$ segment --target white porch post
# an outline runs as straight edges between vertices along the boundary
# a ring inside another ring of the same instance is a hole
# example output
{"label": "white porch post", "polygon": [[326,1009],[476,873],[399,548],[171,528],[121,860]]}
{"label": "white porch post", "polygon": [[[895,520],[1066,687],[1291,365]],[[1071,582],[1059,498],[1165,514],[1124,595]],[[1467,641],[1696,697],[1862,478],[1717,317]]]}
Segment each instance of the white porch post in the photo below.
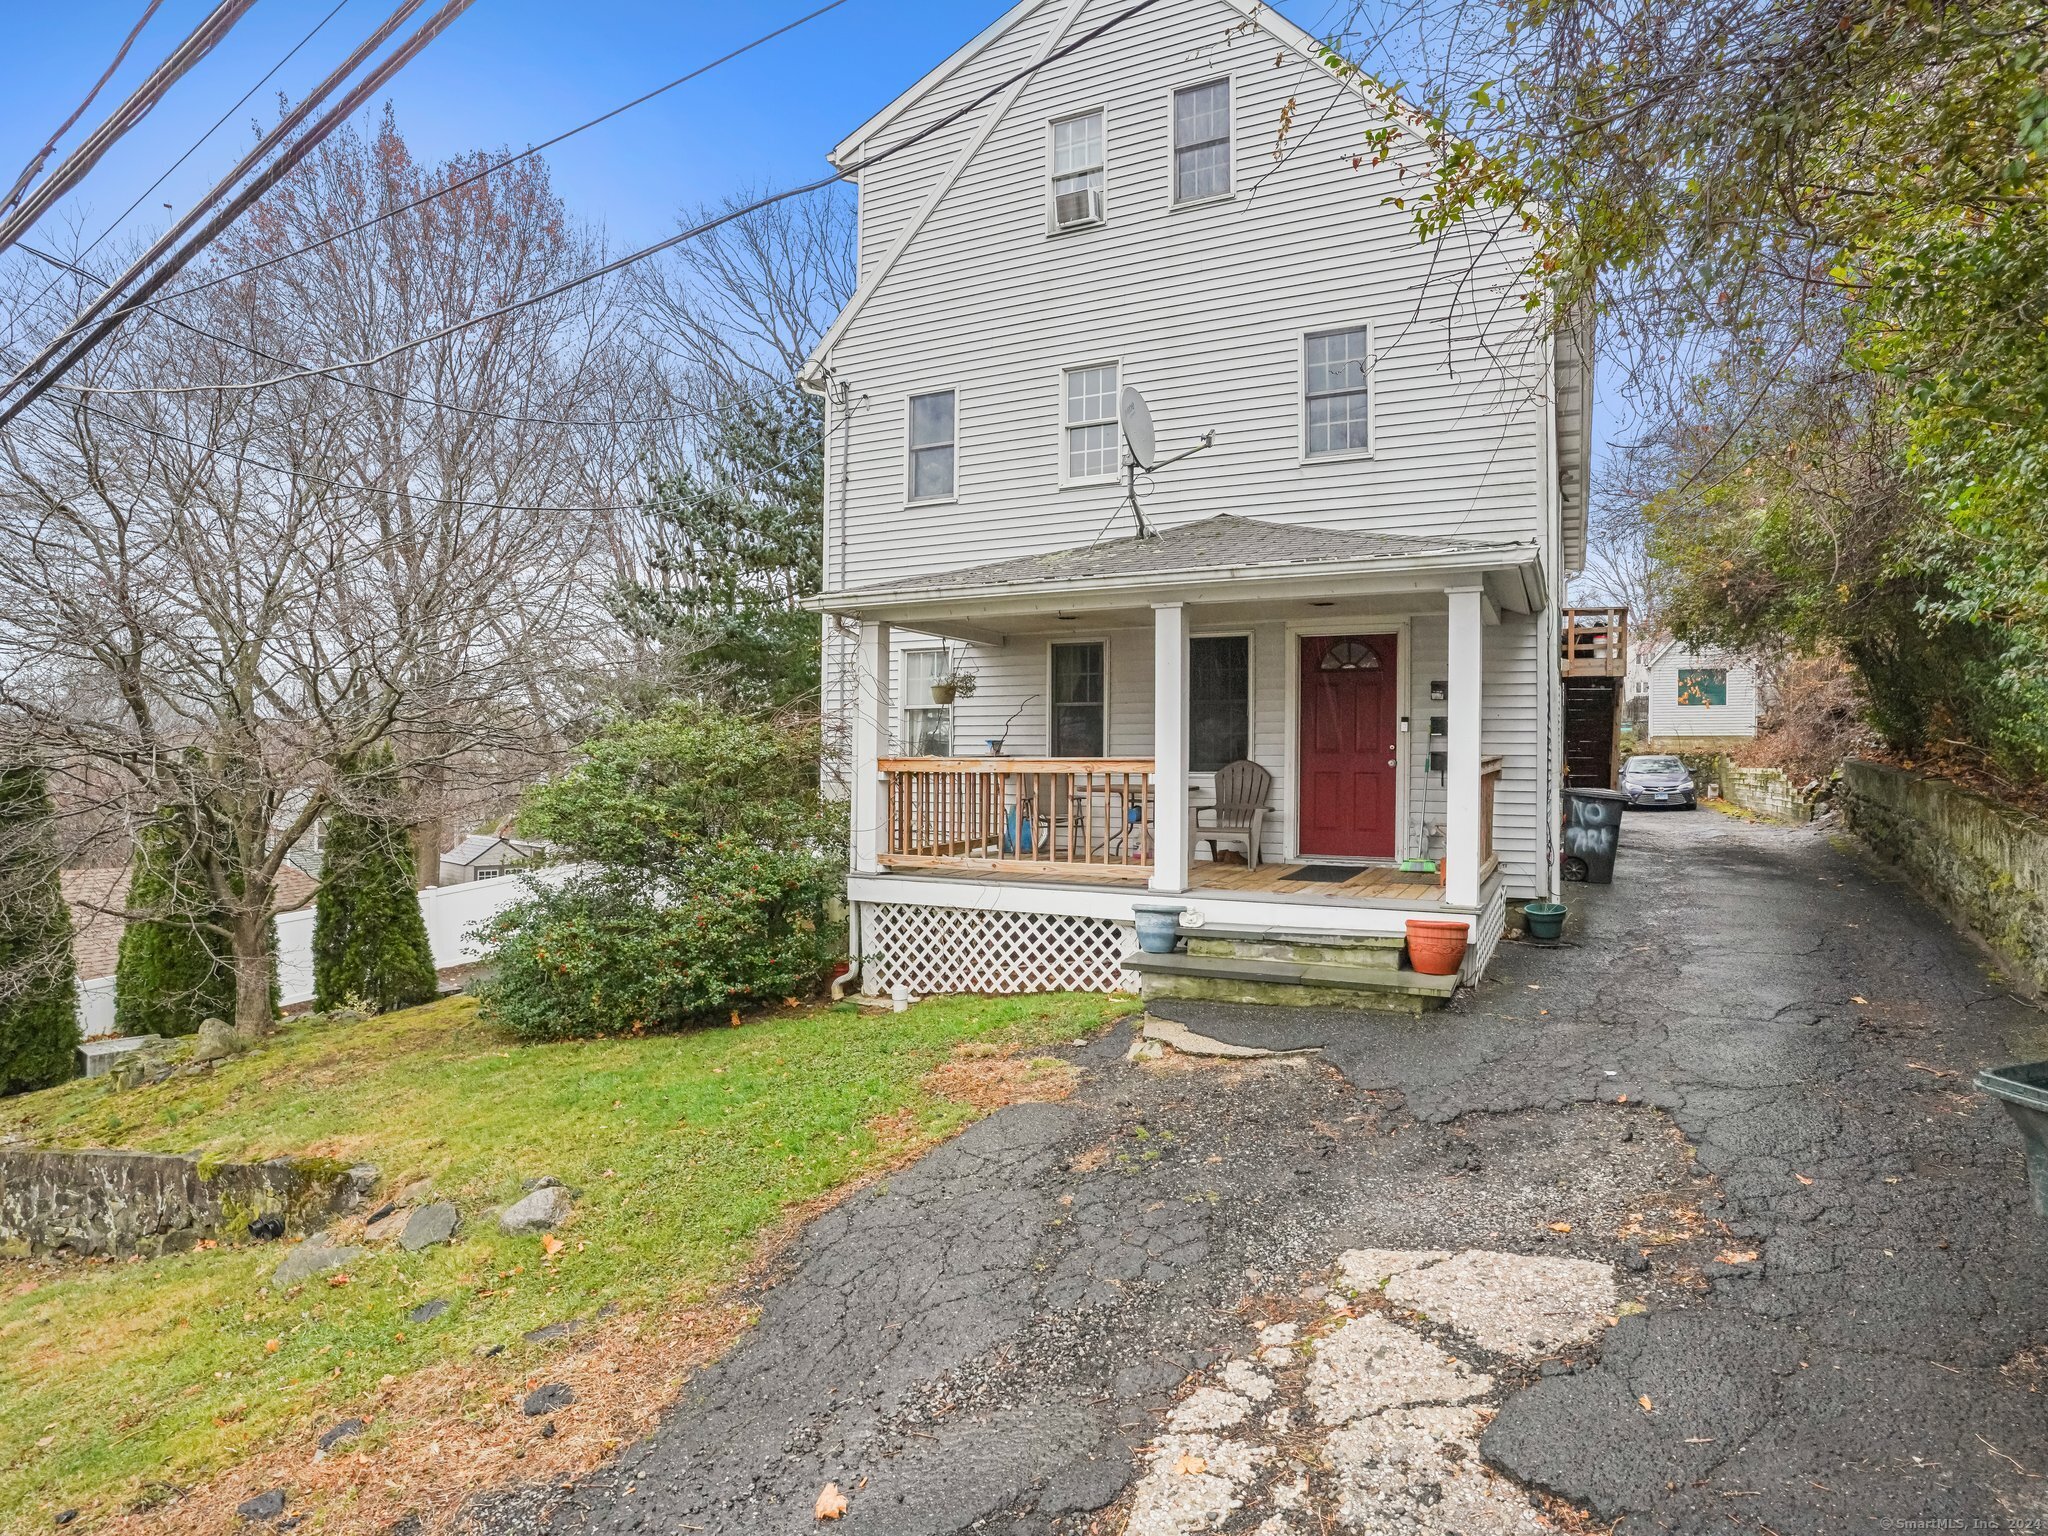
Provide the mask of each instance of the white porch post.
{"label": "white porch post", "polygon": [[885,846],[888,808],[887,785],[878,764],[886,752],[890,719],[891,625],[861,620],[858,631],[851,703],[853,712],[852,733],[851,832],[853,870],[858,873],[879,873]]}
{"label": "white porch post", "polygon": [[1476,907],[1480,901],[1481,797],[1483,636],[1485,596],[1478,586],[1448,590],[1448,754],[1446,796],[1447,899],[1452,905]]}
{"label": "white porch post", "polygon": [[1185,606],[1179,603],[1155,604],[1154,795],[1154,869],[1149,884],[1153,892],[1176,894],[1188,890],[1190,865],[1188,680],[1189,650]]}

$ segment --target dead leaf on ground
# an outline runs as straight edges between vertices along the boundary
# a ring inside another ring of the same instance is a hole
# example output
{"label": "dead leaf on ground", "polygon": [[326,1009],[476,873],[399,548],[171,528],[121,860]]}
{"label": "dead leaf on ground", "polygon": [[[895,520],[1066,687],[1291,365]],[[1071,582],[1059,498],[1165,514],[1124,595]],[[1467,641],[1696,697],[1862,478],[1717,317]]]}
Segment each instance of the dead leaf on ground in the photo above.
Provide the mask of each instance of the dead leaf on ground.
{"label": "dead leaf on ground", "polygon": [[1553,1232],[1564,1234],[1568,1234],[1573,1231],[1572,1223],[1560,1221],[1550,1223],[1548,1229]]}
{"label": "dead leaf on ground", "polygon": [[552,1255],[560,1252],[565,1245],[563,1241],[551,1234],[544,1234],[541,1241],[545,1253]]}
{"label": "dead leaf on ground", "polygon": [[849,1508],[849,1501],[835,1482],[828,1482],[819,1493],[814,1508],[815,1518],[819,1520],[837,1520],[843,1518]]}
{"label": "dead leaf on ground", "polygon": [[1795,1178],[1804,1186],[1811,1186],[1816,1182],[1813,1178],[1803,1174],[1795,1174]]}
{"label": "dead leaf on ground", "polygon": [[1743,1250],[1730,1248],[1721,1251],[1715,1255],[1715,1261],[1727,1265],[1741,1265],[1755,1262],[1760,1256],[1756,1250]]}
{"label": "dead leaf on ground", "polygon": [[1176,1475],[1189,1476],[1201,1474],[1206,1470],[1207,1462],[1202,1456],[1182,1455],[1175,1463],[1173,1469]]}
{"label": "dead leaf on ground", "polygon": [[1649,1395],[1645,1394],[1639,1396],[1637,1400],[1640,1406],[1645,1413],[1650,1413],[1654,1411],[1652,1399]]}
{"label": "dead leaf on ground", "polygon": [[1851,1000],[1853,1004],[1861,1006],[1870,1006],[1868,999],[1862,996],[1852,996]]}

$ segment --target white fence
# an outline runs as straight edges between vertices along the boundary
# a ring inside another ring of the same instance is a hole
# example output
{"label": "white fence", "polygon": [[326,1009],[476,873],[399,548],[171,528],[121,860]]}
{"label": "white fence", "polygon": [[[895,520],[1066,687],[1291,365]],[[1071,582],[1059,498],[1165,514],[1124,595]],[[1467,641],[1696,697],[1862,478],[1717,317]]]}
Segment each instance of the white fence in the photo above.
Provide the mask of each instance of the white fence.
{"label": "white fence", "polygon": [[[469,964],[481,957],[479,947],[468,937],[471,930],[524,895],[526,878],[507,876],[423,889],[418,896],[436,969],[444,970]],[[280,915],[276,920],[280,997],[285,1006],[312,1001],[314,994],[312,938],[316,912],[310,907]],[[86,1040],[111,1035],[115,1028],[114,978],[110,976],[81,982],[78,989],[80,1032]],[[576,865],[537,872],[529,878],[557,881],[575,872]]]}

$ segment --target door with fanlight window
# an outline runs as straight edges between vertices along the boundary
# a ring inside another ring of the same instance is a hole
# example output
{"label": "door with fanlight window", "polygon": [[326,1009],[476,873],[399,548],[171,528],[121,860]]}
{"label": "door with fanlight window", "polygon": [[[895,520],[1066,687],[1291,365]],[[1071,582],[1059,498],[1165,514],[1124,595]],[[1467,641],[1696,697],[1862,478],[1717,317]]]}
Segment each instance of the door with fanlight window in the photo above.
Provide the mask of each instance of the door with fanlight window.
{"label": "door with fanlight window", "polygon": [[1300,853],[1305,857],[1392,858],[1397,841],[1398,709],[1398,635],[1304,636],[1300,643],[1299,729]]}

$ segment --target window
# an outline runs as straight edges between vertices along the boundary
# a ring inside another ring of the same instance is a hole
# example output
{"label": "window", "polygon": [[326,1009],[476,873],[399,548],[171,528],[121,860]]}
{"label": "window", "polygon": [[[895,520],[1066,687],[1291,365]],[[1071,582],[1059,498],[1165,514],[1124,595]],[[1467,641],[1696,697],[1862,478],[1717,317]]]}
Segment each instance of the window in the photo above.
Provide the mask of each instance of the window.
{"label": "window", "polygon": [[1105,211],[1104,120],[1101,111],[1056,122],[1052,126],[1052,191],[1054,228],[1061,230],[1102,223]]}
{"label": "window", "polygon": [[1119,470],[1117,411],[1119,366],[1111,364],[1067,370],[1064,376],[1064,477],[1070,482],[1113,478]]}
{"label": "window", "polygon": [[1055,643],[1050,648],[1050,752],[1055,757],[1102,757],[1106,749],[1106,667],[1104,647],[1100,642],[1086,643]]}
{"label": "window", "polygon": [[501,877],[507,873],[505,869],[497,867],[475,867],[472,871],[472,881]]}
{"label": "window", "polygon": [[906,651],[903,655],[903,751],[910,756],[950,756],[952,748],[952,708],[934,703],[932,688],[949,676],[948,654],[942,649]]}
{"label": "window", "polygon": [[1194,202],[1228,195],[1232,190],[1230,154],[1230,81],[1224,79],[1175,91],[1173,99],[1174,197],[1176,204]]}
{"label": "window", "polygon": [[914,502],[951,499],[955,495],[956,417],[956,394],[952,390],[910,397],[909,406],[909,499]]}
{"label": "window", "polygon": [[1727,669],[1679,669],[1677,676],[1676,703],[1681,706],[1710,707],[1724,707],[1727,703]]}
{"label": "window", "polygon": [[1195,637],[1190,643],[1189,698],[1190,726],[1190,768],[1197,772],[1212,772],[1250,755],[1250,641],[1248,636]]}
{"label": "window", "polygon": [[1369,331],[1364,326],[1308,334],[1304,344],[1304,453],[1309,458],[1369,451]]}

